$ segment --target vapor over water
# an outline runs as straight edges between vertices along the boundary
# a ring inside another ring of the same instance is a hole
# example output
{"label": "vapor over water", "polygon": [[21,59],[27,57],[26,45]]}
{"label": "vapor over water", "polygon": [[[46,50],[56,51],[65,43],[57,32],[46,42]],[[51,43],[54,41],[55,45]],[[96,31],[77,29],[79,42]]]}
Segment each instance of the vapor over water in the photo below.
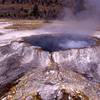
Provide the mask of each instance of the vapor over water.
{"label": "vapor over water", "polygon": [[[48,47],[48,41],[51,46],[52,49],[52,45],[57,46],[58,50],[60,48],[68,49],[69,48],[76,48],[85,47],[93,45],[95,45],[95,41],[92,38],[88,40],[88,36],[90,36],[95,33],[95,32],[100,30],[100,0],[84,0],[84,5],[85,9],[81,11],[76,13],[76,14],[73,13],[73,9],[66,6],[64,8],[62,11],[62,12],[64,15],[62,18],[60,13],[58,17],[59,19],[60,20],[49,21],[51,22],[46,24],[46,25],[39,29],[35,30],[16,31],[15,31],[2,29],[1,32],[7,32],[7,34],[6,36],[2,36],[1,35],[0,40],[13,38],[14,39],[20,37],[25,37],[35,35],[40,35],[40,36],[37,36],[37,41],[36,39],[34,44],[33,42],[35,41],[29,41],[29,39],[32,40],[33,40],[32,38],[30,39],[29,37],[28,41],[29,42],[33,45],[36,43],[38,43],[39,46],[46,47],[43,45],[47,45]],[[51,37],[46,35],[47,36],[44,36],[39,34],[51,34]],[[80,0],[68,0],[70,1],[74,1],[76,2]],[[66,0],[62,0],[64,1]],[[8,34],[9,33],[11,34]],[[45,39],[46,38],[48,39]],[[42,41],[44,42],[41,42]]]}
{"label": "vapor over water", "polygon": [[[77,12],[78,13],[74,14],[72,8],[69,8],[65,7],[62,12],[63,12],[64,16],[62,17],[60,21],[57,20],[43,28],[44,31],[58,34],[62,35],[65,34],[70,34],[77,37],[78,38],[74,40],[73,38],[71,39],[65,38],[64,37],[65,41],[66,42],[60,43],[59,44],[59,46],[66,49],[67,48],[76,48],[85,47],[89,45],[84,39],[79,39],[81,40],[77,39],[85,35],[86,37],[90,36],[96,32],[96,31],[100,30],[100,0],[84,0],[84,5],[85,9],[83,11]],[[78,2],[76,1],[82,1],[80,0],[74,0],[74,1]],[[58,41],[59,42],[59,39]]]}

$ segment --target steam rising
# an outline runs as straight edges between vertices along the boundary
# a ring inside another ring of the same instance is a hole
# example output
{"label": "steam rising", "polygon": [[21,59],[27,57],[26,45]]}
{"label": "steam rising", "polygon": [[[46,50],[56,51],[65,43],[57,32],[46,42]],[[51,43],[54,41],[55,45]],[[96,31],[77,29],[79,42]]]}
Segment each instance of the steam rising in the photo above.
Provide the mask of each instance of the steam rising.
{"label": "steam rising", "polygon": [[74,33],[78,34],[76,33],[82,34],[86,34],[84,35],[88,34],[88,35],[93,33],[97,30],[99,30],[100,26],[100,0],[85,0],[85,5],[84,3],[85,8],[86,9],[82,11],[77,13],[78,14],[74,14],[72,13],[72,9],[70,8],[65,7],[63,11],[64,15],[64,17],[60,19],[62,19],[62,21],[54,21],[54,23],[47,26],[45,28],[46,31],[61,33],[72,33],[76,34]]}
{"label": "steam rising", "polygon": [[[64,17],[60,19],[62,19],[62,21],[57,21],[57,20],[55,21],[51,24],[47,25],[44,29],[44,31],[47,31],[53,33],[57,33],[62,34],[62,33],[66,34],[79,35],[79,34],[83,36],[83,35],[87,36],[91,35],[90,36],[98,30],[100,30],[99,27],[100,29],[100,0],[85,0],[85,5],[84,3],[85,8],[86,9],[82,11],[77,13],[78,14],[73,14],[72,9],[70,8],[65,7],[63,11],[64,15]],[[68,40],[62,43],[59,43],[59,46],[65,49],[68,48],[75,48],[84,47],[88,45],[86,41],[83,41],[79,40],[81,41],[72,40]]]}
{"label": "steam rising", "polygon": [[[53,46],[60,45],[57,47],[66,49],[71,48],[75,48],[86,47],[91,45],[95,45],[95,41],[94,40],[91,44],[90,40],[86,40],[85,38],[84,39],[80,39],[80,37],[84,37],[84,34],[86,38],[87,37],[92,36],[96,31],[100,30],[100,0],[85,0],[85,10],[84,10],[80,12],[75,13],[77,14],[73,14],[72,9],[70,8],[65,7],[62,12],[64,13],[64,17],[62,18],[60,15],[58,16],[60,20],[51,21],[41,28],[40,29],[32,30],[12,31],[14,32],[4,29],[0,30],[1,33],[7,33],[7,34],[0,36],[0,40],[11,39],[15,39],[21,37],[26,37],[34,35],[38,35],[49,34],[49,35],[56,34],[55,38],[48,38],[49,40],[49,43],[51,45],[56,44]],[[77,37],[77,39],[72,38],[72,39],[67,38],[67,34],[68,36],[70,33],[71,37]],[[45,42],[48,42],[44,37],[42,46],[44,46],[43,44],[46,44],[49,45]],[[57,35],[60,35],[61,38],[57,39]],[[66,37],[64,38],[63,39],[63,34],[66,34]],[[59,42],[60,40],[64,40],[63,42]],[[38,41],[42,41],[40,37],[40,40]],[[5,25],[1,26],[4,27],[5,27]],[[6,23],[7,25],[9,24],[7,23]],[[31,41],[33,39],[32,37]],[[5,23],[0,23],[3,24]],[[62,38],[61,36],[62,34]],[[38,42],[40,43],[42,42]],[[32,42],[31,44],[33,44]]]}

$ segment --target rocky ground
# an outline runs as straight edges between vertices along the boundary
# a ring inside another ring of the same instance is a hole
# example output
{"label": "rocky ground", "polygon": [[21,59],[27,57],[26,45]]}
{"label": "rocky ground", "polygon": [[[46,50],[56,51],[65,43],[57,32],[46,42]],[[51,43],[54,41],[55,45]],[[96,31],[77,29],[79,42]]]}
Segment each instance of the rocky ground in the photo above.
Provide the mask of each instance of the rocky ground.
{"label": "rocky ground", "polygon": [[[53,51],[51,52],[43,50],[42,46],[36,45],[38,46],[35,46],[25,40],[26,37],[33,36],[37,34],[35,33],[42,34],[41,32],[45,32],[40,28],[39,30],[18,30],[14,29],[4,28],[5,27],[13,25],[13,23],[9,23],[2,22],[1,25],[0,34],[1,32],[0,39],[0,99],[3,100],[99,100],[100,96],[100,47],[99,43],[94,45],[82,48],[77,48],[62,50]],[[98,40],[99,42],[99,37]],[[49,44],[44,44],[47,45]]]}

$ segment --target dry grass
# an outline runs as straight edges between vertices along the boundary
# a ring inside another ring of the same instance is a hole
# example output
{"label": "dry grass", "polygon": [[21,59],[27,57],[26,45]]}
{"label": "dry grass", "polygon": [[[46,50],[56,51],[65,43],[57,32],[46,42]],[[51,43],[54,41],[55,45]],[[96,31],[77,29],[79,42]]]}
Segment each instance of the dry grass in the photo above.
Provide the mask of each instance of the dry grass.
{"label": "dry grass", "polygon": [[2,9],[7,8],[5,9],[10,8],[15,8],[15,7],[19,8],[23,7],[24,8],[28,8],[32,7],[32,4],[3,4],[5,5],[1,4],[0,3],[0,8],[4,8]]}
{"label": "dry grass", "polygon": [[[4,28],[9,29],[23,30],[27,30],[28,28],[28,30],[35,29],[39,28],[45,24],[43,20],[12,20],[8,19],[10,20],[5,19],[5,21],[9,22],[13,22],[13,25],[6,27]],[[3,20],[1,19],[3,22],[4,20],[3,18]]]}

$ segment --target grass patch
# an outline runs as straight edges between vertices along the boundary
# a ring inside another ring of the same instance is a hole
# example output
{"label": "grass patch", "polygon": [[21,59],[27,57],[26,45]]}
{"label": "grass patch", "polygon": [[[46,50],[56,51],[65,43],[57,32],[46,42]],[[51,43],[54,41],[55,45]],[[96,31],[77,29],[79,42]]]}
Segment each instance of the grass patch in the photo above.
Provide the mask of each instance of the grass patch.
{"label": "grass patch", "polygon": [[45,24],[43,20],[8,20],[8,22],[12,22],[14,24],[12,25],[4,28],[6,29],[10,29],[23,30],[27,30],[36,29],[41,27]]}

